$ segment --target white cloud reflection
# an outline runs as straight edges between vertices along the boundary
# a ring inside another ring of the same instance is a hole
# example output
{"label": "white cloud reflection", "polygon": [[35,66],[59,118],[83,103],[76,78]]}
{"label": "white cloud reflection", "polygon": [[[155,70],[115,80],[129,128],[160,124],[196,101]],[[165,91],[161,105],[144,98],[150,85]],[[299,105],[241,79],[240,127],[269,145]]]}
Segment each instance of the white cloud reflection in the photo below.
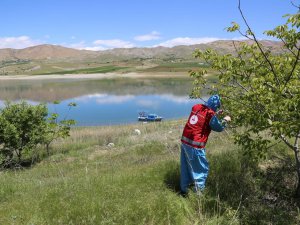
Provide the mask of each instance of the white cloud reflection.
{"label": "white cloud reflection", "polygon": [[157,108],[159,106],[159,102],[158,101],[148,100],[140,99],[142,100],[138,100],[137,103],[137,105],[141,107],[148,107]]}
{"label": "white cloud reflection", "polygon": [[200,100],[191,99],[187,96],[176,96],[171,94],[153,95],[146,96],[124,95],[112,95],[104,93],[105,94],[99,93],[95,94],[92,94],[79,97],[74,99],[75,102],[82,102],[86,103],[92,101],[96,102],[98,104],[119,104],[131,101],[136,101],[137,106],[148,107],[157,107],[163,102],[171,102],[177,104],[189,104],[192,102],[199,103],[202,101]]}
{"label": "white cloud reflection", "polygon": [[5,106],[5,102],[4,101],[0,101],[0,109],[4,108]]}
{"label": "white cloud reflection", "polygon": [[177,96],[170,94],[164,94],[160,95],[154,95],[150,97],[152,98],[147,97],[143,97],[139,96],[137,101],[137,105],[143,107],[149,107],[156,108],[160,105],[162,104],[166,104],[166,102],[170,102],[173,104],[178,104],[178,105],[194,103],[194,104],[199,103],[201,103],[201,100],[197,99],[191,99],[187,96]]}
{"label": "white cloud reflection", "polygon": [[163,95],[159,95],[160,99],[171,102],[178,104],[188,104],[192,102],[199,103],[200,103],[200,100],[191,99],[187,96],[178,96],[167,94]]}
{"label": "white cloud reflection", "polygon": [[74,99],[75,102],[85,102],[94,101],[98,104],[119,104],[127,102],[132,100],[136,97],[132,95],[123,95],[117,96],[119,95],[100,94],[90,94],[92,95],[88,95],[77,98]]}

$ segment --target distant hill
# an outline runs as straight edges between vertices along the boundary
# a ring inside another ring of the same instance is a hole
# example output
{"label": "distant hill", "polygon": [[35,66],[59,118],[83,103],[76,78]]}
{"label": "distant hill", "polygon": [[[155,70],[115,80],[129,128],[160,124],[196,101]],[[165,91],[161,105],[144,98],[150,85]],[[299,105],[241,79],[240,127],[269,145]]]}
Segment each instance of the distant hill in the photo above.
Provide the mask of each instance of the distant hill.
{"label": "distant hill", "polygon": [[[135,69],[155,67],[166,63],[199,62],[194,59],[192,54],[195,49],[199,49],[203,50],[208,48],[212,48],[222,54],[230,53],[234,53],[235,49],[232,41],[217,41],[205,44],[201,44],[185,46],[183,45],[170,48],[166,47],[140,48],[119,48],[102,51],[79,50],[56,45],[41,45],[20,49],[14,49],[8,48],[4,49],[0,49],[0,75],[13,74],[42,74],[59,72],[60,73],[71,71],[76,73],[76,70],[89,69],[93,69],[90,71],[99,71],[99,68],[105,66],[117,66],[118,70],[126,67],[129,72]],[[264,46],[276,52],[281,52],[281,42],[269,41],[260,41]],[[169,64],[166,68],[170,71]],[[240,43],[243,41],[234,41]]]}
{"label": "distant hill", "polygon": [[[232,41],[216,41],[205,44],[189,45],[190,46],[183,45],[177,46],[170,48],[165,47],[145,48],[138,48],[116,49],[103,51],[99,54],[106,55],[110,53],[111,55],[120,56],[147,58],[148,57],[167,58],[171,56],[180,58],[187,59],[193,58],[192,54],[195,49],[200,49],[202,50],[210,48],[214,49],[221,53],[234,53],[235,49]],[[281,42],[269,41],[260,41],[264,46],[278,52],[282,51],[281,50]],[[246,41],[234,41],[238,43],[246,42]],[[248,43],[252,43],[249,40]]]}
{"label": "distant hill", "polygon": [[[164,47],[142,48],[118,48],[110,50],[100,51],[79,50],[60,46],[56,45],[40,45],[26,48],[22,49],[0,49],[0,61],[7,60],[39,60],[54,59],[52,60],[61,59],[74,59],[90,57],[107,57],[109,58],[116,57],[117,59],[122,58],[151,58],[155,57],[160,58],[167,58],[171,56],[182,58],[191,58],[192,52],[196,49],[204,49],[211,48],[224,53],[230,53],[234,51],[234,47],[231,41],[216,41],[210,43],[185,46],[177,46],[170,48]],[[280,50],[280,43],[273,41],[261,41],[267,47]],[[241,42],[240,40],[235,42]]]}
{"label": "distant hill", "polygon": [[33,60],[54,59],[74,58],[83,57],[87,57],[95,55],[97,55],[97,53],[92,51],[82,50],[73,49],[55,45],[37,45],[39,46],[35,46],[22,49],[0,49],[0,60]]}

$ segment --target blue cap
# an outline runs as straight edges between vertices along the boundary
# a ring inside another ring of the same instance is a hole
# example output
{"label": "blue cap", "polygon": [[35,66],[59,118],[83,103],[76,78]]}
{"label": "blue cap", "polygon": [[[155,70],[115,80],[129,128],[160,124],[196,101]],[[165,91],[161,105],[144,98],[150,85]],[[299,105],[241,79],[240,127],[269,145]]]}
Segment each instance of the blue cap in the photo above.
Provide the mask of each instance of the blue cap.
{"label": "blue cap", "polygon": [[216,112],[219,107],[220,109],[221,103],[219,95],[212,95],[207,101],[205,104],[206,106],[210,108],[214,111]]}

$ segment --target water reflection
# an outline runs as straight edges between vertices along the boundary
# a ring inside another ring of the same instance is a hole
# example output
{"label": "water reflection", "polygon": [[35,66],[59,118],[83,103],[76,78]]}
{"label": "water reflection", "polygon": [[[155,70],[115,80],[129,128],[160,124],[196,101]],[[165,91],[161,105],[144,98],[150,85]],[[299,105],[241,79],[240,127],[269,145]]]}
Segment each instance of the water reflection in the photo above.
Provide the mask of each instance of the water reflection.
{"label": "water reflection", "polygon": [[[170,119],[186,117],[189,113],[191,106],[200,100],[192,100],[187,97],[191,88],[192,84],[190,79],[127,79],[91,80],[77,81],[73,80],[41,81],[33,81],[1,82],[0,87],[0,97],[1,95],[0,108],[5,100],[17,101],[21,99],[28,100],[32,104],[37,104],[41,102],[47,103],[50,111],[59,113],[63,119],[63,116],[77,120],[79,126],[103,125],[124,124],[137,122],[138,112],[143,111],[158,114],[166,119]],[[76,102],[78,105],[69,112],[67,105],[71,102]],[[51,104],[55,100],[60,100],[61,104],[57,105]]]}
{"label": "water reflection", "polygon": [[58,100],[62,100],[98,93],[102,93],[120,95],[125,95],[154,94],[171,93],[179,96],[188,95],[191,87],[191,79],[176,78],[170,79],[169,78],[143,79],[121,78],[117,79],[87,80],[73,80],[69,79],[49,80],[18,80],[0,81],[0,98],[3,100],[8,100],[29,99],[34,101],[51,102]]}

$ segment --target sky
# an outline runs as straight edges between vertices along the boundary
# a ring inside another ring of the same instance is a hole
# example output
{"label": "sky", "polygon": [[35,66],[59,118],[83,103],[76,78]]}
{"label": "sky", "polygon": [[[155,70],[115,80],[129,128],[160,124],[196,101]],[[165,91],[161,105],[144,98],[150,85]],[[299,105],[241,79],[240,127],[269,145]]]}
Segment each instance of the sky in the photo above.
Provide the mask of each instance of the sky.
{"label": "sky", "polygon": [[[96,50],[103,50],[115,48],[150,47],[162,46],[171,47],[178,45],[189,45],[209,42],[217,40],[242,39],[241,35],[237,33],[229,33],[225,30],[233,21],[238,23],[244,28],[242,18],[238,9],[238,0],[0,0],[0,48],[14,48],[19,49],[41,44],[52,44],[79,49]],[[297,13],[297,8],[292,5],[290,0],[241,0],[241,7],[248,22],[253,30],[260,39],[268,39],[263,34],[264,30],[269,30],[285,22],[283,15]],[[299,4],[299,0],[294,0],[294,4]]]}

